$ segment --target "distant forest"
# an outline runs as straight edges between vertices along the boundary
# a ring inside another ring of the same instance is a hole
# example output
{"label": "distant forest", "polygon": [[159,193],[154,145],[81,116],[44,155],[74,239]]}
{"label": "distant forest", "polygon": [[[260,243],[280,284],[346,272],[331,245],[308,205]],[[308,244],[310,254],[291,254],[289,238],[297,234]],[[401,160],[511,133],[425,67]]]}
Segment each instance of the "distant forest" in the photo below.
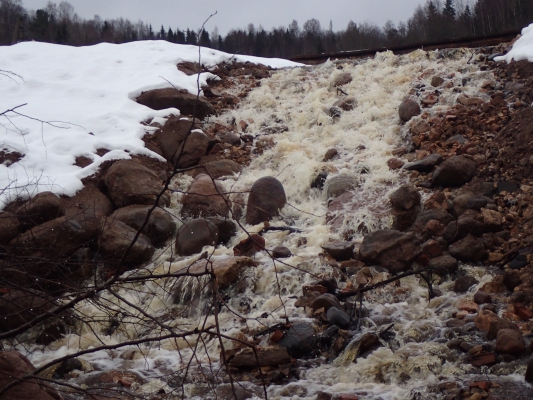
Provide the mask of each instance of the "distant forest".
{"label": "distant forest", "polygon": [[521,28],[533,22],[533,0],[427,0],[423,6],[418,6],[410,19],[397,25],[389,20],[382,28],[370,22],[357,23],[350,21],[344,30],[334,31],[331,21],[327,28],[322,27],[318,19],[309,19],[301,27],[295,19],[286,27],[273,28],[269,31],[251,24],[245,29],[233,29],[224,36],[220,35],[217,28],[210,32],[173,27],[154,29],[151,25],[141,21],[133,23],[125,18],[103,20],[97,16],[89,20],[80,18],[70,3],[63,1],[58,4],[49,1],[45,8],[34,11],[27,11],[20,0],[0,0],[0,45],[7,45],[22,41],[39,41],[77,46],[91,45],[103,42],[120,43],[142,40],[166,40],[174,43],[200,45],[232,53],[269,57],[289,58],[297,55],[334,52],[411,44],[421,42],[446,40],[461,37],[488,35]]}

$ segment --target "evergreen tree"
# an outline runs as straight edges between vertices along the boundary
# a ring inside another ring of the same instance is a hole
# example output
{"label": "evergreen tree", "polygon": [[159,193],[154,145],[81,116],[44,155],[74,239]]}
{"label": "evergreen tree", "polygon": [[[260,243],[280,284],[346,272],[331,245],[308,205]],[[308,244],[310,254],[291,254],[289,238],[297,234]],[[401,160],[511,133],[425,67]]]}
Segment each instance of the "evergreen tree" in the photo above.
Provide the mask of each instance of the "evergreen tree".
{"label": "evergreen tree", "polygon": [[167,39],[167,35],[165,30],[163,26],[164,25],[162,25],[160,30],[158,34],[158,38],[161,39],[165,40]]}
{"label": "evergreen tree", "polygon": [[446,0],[444,5],[443,14],[444,17],[449,20],[455,20],[456,16],[456,11],[455,7],[454,0]]}
{"label": "evergreen tree", "polygon": [[170,42],[175,43],[176,41],[175,35],[174,34],[171,28],[169,27],[167,35],[167,40]]}

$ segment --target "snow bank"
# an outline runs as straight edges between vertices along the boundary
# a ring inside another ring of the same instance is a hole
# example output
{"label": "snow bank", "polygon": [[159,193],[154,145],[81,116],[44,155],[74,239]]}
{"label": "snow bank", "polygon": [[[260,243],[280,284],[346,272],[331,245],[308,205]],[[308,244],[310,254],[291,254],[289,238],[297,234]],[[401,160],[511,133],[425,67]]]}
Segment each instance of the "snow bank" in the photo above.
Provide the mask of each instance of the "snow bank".
{"label": "snow bank", "polygon": [[[185,61],[198,62],[198,47],[174,44],[163,41],[142,41],[118,45],[105,43],[86,47],[74,47],[34,42],[26,42],[11,46],[0,46],[0,71],[11,71],[19,76],[0,74],[0,113],[26,103],[16,111],[47,123],[10,113],[0,117],[0,152],[20,152],[24,157],[13,165],[0,164],[0,210],[17,196],[27,198],[44,191],[52,191],[57,194],[72,195],[82,187],[81,179],[94,173],[104,160],[129,158],[131,154],[157,155],[145,148],[142,139],[148,128],[140,122],[153,118],[160,118],[179,111],[175,109],[155,111],[136,103],[134,99],[144,90],[174,86],[196,94],[197,76],[188,76],[176,69],[176,64]],[[248,61],[280,68],[301,65],[285,60],[232,55],[203,47],[200,61],[205,65],[214,65],[232,58],[242,62]],[[89,157],[94,162],[84,169],[74,165],[77,156]],[[212,74],[206,73],[199,78],[202,86]],[[103,156],[96,155],[98,149],[112,150]]]}
{"label": "snow bank", "polygon": [[530,26],[524,28],[521,33],[522,37],[517,40],[510,51],[504,56],[496,57],[494,61],[507,61],[508,64],[514,59],[515,61],[526,60],[533,62],[533,24],[528,25]]}

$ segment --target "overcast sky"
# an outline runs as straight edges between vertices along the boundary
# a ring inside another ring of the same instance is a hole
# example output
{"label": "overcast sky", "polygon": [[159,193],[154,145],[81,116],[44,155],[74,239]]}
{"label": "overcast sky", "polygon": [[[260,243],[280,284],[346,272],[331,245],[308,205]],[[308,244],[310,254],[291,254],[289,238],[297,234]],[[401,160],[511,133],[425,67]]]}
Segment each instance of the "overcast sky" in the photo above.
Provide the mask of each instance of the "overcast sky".
{"label": "overcast sky", "polygon": [[[426,2],[424,0],[269,0],[119,0],[70,0],[77,14],[84,19],[91,19],[97,14],[103,19],[126,18],[134,22],[141,20],[152,25],[157,32],[162,24],[167,29],[169,27],[183,29],[198,29],[209,15],[217,11],[217,15],[209,21],[206,30],[210,33],[216,25],[221,35],[233,28],[246,28],[249,23],[253,23],[257,29],[261,24],[268,31],[273,27],[288,26],[293,19],[297,20],[301,28],[308,19],[315,18],[319,20],[323,28],[327,28],[331,19],[335,31],[345,29],[350,20],[359,23],[366,21],[373,22],[382,27],[388,19],[396,23],[407,20],[413,13],[417,5]],[[22,0],[25,8],[34,10],[45,7],[49,0]],[[53,1],[58,4],[60,0]]]}

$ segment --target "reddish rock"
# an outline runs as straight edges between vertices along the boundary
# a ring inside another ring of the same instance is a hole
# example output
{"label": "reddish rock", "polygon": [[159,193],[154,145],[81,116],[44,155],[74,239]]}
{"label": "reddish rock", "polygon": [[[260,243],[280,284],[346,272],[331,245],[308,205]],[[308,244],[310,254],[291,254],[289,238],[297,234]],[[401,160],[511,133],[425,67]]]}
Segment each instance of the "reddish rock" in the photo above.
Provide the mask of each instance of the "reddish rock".
{"label": "reddish rock", "polygon": [[182,214],[193,218],[221,216],[224,217],[228,214],[229,201],[224,194],[224,189],[210,177],[202,173],[196,177],[189,188],[186,194],[182,199],[183,208],[182,209]]}
{"label": "reddish rock", "polygon": [[240,164],[232,160],[226,159],[222,159],[209,162],[198,168],[194,170],[193,177],[202,174],[206,174],[214,179],[218,179],[223,177],[237,175],[241,173],[243,168]]}
{"label": "reddish rock", "polygon": [[[150,205],[154,204],[156,197],[163,189],[163,183],[159,177],[154,172],[143,166],[135,162],[127,160],[122,160],[114,163],[108,170],[104,180],[108,191],[111,198],[117,207],[123,207],[134,204],[144,204]],[[168,196],[162,196],[158,205],[163,206],[169,205],[169,200]]]}
{"label": "reddish rock", "polygon": [[503,329],[508,330],[514,330],[520,333],[520,330],[517,325],[506,319],[497,317],[492,319],[489,324],[489,328],[487,334],[487,340],[494,340],[498,335],[499,331]]}
{"label": "reddish rock", "polygon": [[252,256],[256,253],[264,250],[265,246],[265,239],[261,236],[257,234],[251,234],[250,236],[244,239],[236,245],[233,249],[235,256],[242,256],[240,255],[248,256]]}
{"label": "reddish rock", "polygon": [[515,330],[511,329],[502,329],[498,331],[496,342],[495,350],[499,353],[510,354],[517,356],[522,356],[526,349],[526,344],[520,331]]}
{"label": "reddish rock", "polygon": [[416,187],[410,184],[402,185],[402,186],[390,194],[389,197],[391,204],[393,208],[405,210],[409,210],[419,205],[421,197]]}
{"label": "reddish rock", "polygon": [[471,235],[468,235],[467,237],[451,245],[449,248],[450,255],[451,255],[459,260],[467,262],[472,261],[479,261],[485,258],[487,255],[483,242]]}

